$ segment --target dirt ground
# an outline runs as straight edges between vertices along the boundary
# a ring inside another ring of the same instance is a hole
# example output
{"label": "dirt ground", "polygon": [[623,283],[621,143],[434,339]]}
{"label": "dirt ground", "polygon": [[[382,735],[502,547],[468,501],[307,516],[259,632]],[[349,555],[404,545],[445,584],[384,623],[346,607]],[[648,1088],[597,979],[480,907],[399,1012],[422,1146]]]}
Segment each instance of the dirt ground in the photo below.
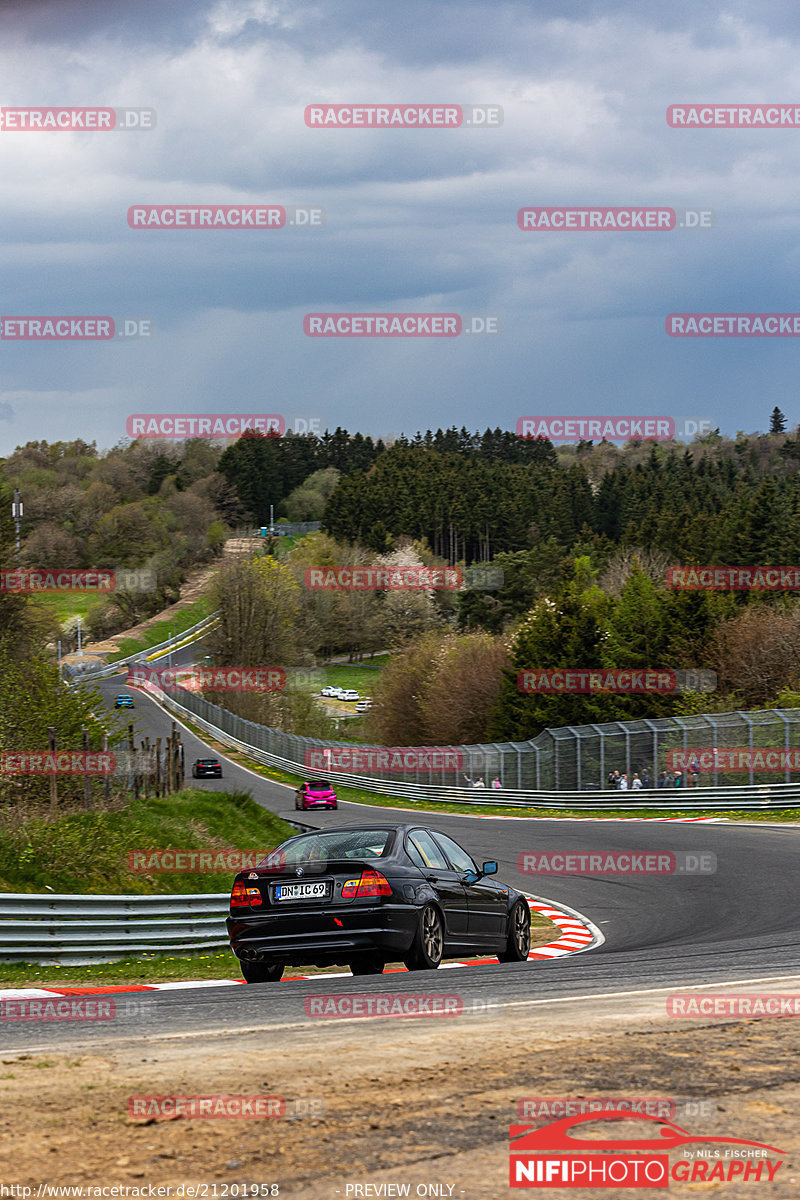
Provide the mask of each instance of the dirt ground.
{"label": "dirt ground", "polygon": [[[70,1053],[0,1054],[0,1183],[65,1185],[173,1186],[200,1184],[207,1196],[274,1194],[306,1200],[409,1194],[484,1200],[521,1194],[508,1188],[508,1126],[526,1119],[516,1114],[519,1100],[532,1097],[642,1097],[693,1101],[701,1111],[679,1107],[675,1122],[694,1134],[746,1138],[779,1147],[785,1154],[773,1182],[670,1183],[671,1195],[796,1197],[800,1192],[800,1062],[796,1021],[787,1018],[740,1021],[666,1019],[663,996],[644,998],[522,1003],[454,1019],[390,1019],[270,1025],[266,1008],[264,1024],[241,1032],[203,1031],[106,1043],[102,1053],[75,1045]],[[281,1119],[205,1119],[131,1120],[127,1108],[131,1096],[174,1095],[283,1096],[288,1111]],[[621,1189],[546,1189],[549,1197],[620,1196]],[[606,1123],[604,1136],[619,1135]]]}

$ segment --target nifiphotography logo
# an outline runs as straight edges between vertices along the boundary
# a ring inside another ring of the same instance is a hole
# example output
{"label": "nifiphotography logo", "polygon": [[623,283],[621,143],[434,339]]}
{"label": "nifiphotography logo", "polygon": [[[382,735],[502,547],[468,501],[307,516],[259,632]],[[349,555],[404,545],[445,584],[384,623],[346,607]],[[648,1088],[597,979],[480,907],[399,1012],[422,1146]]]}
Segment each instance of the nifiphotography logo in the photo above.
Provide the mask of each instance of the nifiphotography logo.
{"label": "nifiphotography logo", "polygon": [[[696,1135],[663,1118],[627,1111],[605,1112],[565,1117],[546,1126],[514,1125],[510,1126],[510,1187],[620,1187],[668,1188],[671,1181],[683,1183],[715,1183],[739,1180],[770,1183],[783,1163],[785,1151],[762,1143],[733,1137]],[[629,1123],[648,1122],[642,1126],[643,1136],[599,1140],[578,1135],[577,1128],[589,1123],[624,1120]],[[682,1150],[682,1155],[671,1165],[668,1151]],[[686,1147],[701,1142],[703,1149],[688,1151]]]}

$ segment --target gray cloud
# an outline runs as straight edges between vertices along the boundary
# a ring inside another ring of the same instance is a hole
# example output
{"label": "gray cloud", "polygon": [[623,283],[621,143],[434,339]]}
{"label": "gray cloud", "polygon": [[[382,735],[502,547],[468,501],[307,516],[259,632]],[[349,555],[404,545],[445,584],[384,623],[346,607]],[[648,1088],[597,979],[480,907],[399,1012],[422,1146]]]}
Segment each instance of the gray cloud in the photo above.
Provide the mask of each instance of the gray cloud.
{"label": "gray cloud", "polygon": [[[646,413],[707,418],[724,429],[764,427],[776,402],[794,422],[794,349],[788,340],[674,340],[663,331],[669,311],[793,311],[799,217],[793,149],[800,130],[674,130],[665,125],[666,106],[684,100],[782,100],[800,93],[800,30],[793,6],[773,0],[706,11],[694,3],[615,0],[596,8],[574,0],[465,0],[369,6],[360,1],[220,0],[171,4],[9,0],[0,9],[0,55],[5,105],[148,105],[159,113],[153,133],[0,133],[0,239],[6,315],[73,314],[155,318],[158,333],[150,342],[69,344],[2,341],[5,393],[28,397],[0,436],[0,453],[48,428],[51,438],[88,437],[110,446],[123,435],[125,417],[133,411],[277,411],[320,414],[326,423],[378,432],[441,425],[513,425],[529,413]],[[500,315],[501,335],[453,342],[368,339],[312,341],[301,330],[305,311],[451,311]],[[506,114],[500,129],[330,131],[305,128],[305,104],[346,101],[497,102]],[[319,231],[209,232],[130,230],[125,215],[132,203],[308,203],[325,207],[328,225]],[[714,208],[717,228],[697,233],[522,233],[515,224],[518,207],[533,204],[652,204]]]}

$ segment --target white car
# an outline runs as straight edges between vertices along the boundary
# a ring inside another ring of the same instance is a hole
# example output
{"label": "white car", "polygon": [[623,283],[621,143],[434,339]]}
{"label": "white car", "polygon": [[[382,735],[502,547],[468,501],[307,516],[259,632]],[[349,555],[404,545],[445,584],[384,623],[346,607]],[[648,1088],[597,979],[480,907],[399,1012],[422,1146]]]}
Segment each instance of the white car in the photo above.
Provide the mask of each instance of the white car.
{"label": "white car", "polygon": [[329,685],[324,687],[321,691],[320,695],[323,697],[332,697],[336,695],[340,689],[334,687]]}
{"label": "white car", "polygon": [[362,713],[366,712],[370,710],[372,706],[372,700],[366,699],[358,702],[355,709],[356,713]]}
{"label": "white car", "polygon": [[360,699],[358,691],[354,689],[339,689],[340,694],[338,698],[343,701],[357,701]]}

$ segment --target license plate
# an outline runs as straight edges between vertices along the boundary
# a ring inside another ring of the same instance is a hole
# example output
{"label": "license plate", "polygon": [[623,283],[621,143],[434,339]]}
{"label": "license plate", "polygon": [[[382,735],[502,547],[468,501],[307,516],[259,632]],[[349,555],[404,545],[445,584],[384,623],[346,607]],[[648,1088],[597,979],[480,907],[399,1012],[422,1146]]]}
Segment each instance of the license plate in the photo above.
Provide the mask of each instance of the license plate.
{"label": "license plate", "polygon": [[323,882],[309,882],[283,885],[276,886],[276,900],[285,900],[318,898],[324,898],[327,893],[327,885]]}

